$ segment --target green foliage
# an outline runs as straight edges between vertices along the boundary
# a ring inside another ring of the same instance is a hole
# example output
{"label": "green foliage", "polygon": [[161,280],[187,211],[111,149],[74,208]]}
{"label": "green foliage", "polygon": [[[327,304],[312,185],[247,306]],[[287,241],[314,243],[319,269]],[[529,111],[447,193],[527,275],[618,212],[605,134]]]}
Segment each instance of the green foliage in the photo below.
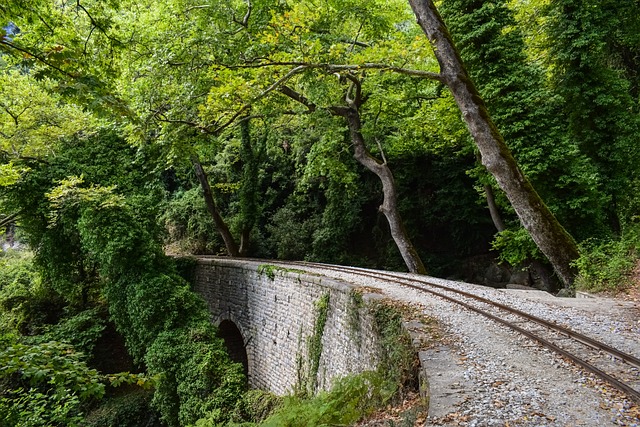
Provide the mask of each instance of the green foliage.
{"label": "green foliage", "polygon": [[339,425],[351,425],[385,404],[389,401],[395,390],[385,381],[385,376],[376,372],[367,372],[338,380],[329,392],[322,392],[310,399],[302,399],[298,397],[291,397],[285,398],[283,406],[272,415],[259,425],[263,427],[315,427]]}
{"label": "green foliage", "polygon": [[541,254],[528,233],[522,227],[515,230],[508,229],[496,234],[495,238],[492,244],[493,249],[499,252],[500,256],[500,260],[507,262],[512,266],[517,266],[529,260],[536,258],[541,258]]}
{"label": "green foliage", "polygon": [[258,216],[258,190],[259,168],[257,150],[253,148],[254,139],[252,138],[250,123],[248,118],[240,123],[241,141],[239,153],[239,157],[242,163],[241,167],[242,171],[240,182],[240,188],[238,193],[239,215],[239,224],[240,232],[246,240],[255,224]]}
{"label": "green foliage", "polygon": [[46,324],[55,322],[61,314],[63,304],[61,298],[43,283],[39,273],[33,264],[33,255],[28,252],[9,252],[0,254],[0,334],[4,331],[14,331],[29,335],[41,332]]}
{"label": "green foliage", "polygon": [[595,165],[603,189],[608,199],[602,207],[603,215],[611,232],[619,232],[621,224],[637,213],[628,208],[637,202],[637,183],[629,178],[637,171],[640,160],[636,146],[640,119],[638,99],[637,54],[639,45],[637,31],[640,26],[640,7],[636,1],[603,1],[596,4],[582,0],[550,1],[545,11],[548,16],[547,33],[549,54],[547,60],[552,72],[552,82],[555,90],[562,98],[564,125],[568,131],[568,136]]}
{"label": "green foliage", "polygon": [[0,353],[0,385],[0,421],[9,427],[18,426],[64,425],[69,426],[79,425],[82,418],[83,405],[94,399],[99,399],[104,395],[105,389],[101,376],[95,370],[88,368],[81,354],[76,352],[70,345],[52,341],[36,345],[26,345],[11,341]]}
{"label": "green foliage", "polygon": [[217,338],[209,320],[207,319],[188,328],[170,330],[160,334],[149,348],[145,360],[150,372],[162,373],[153,400],[154,407],[158,408],[169,425],[190,425],[203,417],[218,423],[228,420],[231,415],[230,409],[235,406],[245,389],[245,380],[242,365],[230,362],[221,339]]}
{"label": "green foliage", "polygon": [[[23,174],[18,182],[3,189],[0,199],[13,209],[21,210],[20,226],[26,241],[31,247],[38,248],[35,259],[39,272],[50,291],[59,295],[56,299],[62,299],[73,306],[76,311],[83,311],[93,301],[99,298],[99,282],[95,264],[87,255],[80,242],[81,238],[76,225],[79,213],[76,205],[58,206],[69,214],[56,217],[51,211],[50,201],[45,194],[50,194],[53,199],[64,197],[63,191],[76,191],[79,198],[91,198],[92,191],[97,194],[105,188],[118,188],[119,194],[146,193],[150,201],[159,195],[151,186],[147,168],[135,164],[136,152],[125,145],[124,141],[117,133],[117,129],[105,126],[93,134],[87,134],[60,141],[58,154],[46,162],[32,162],[29,173]],[[58,195],[53,189],[56,183],[67,183],[57,189]],[[151,218],[141,216],[142,222],[149,222]],[[108,203],[117,203],[116,196]],[[96,186],[99,182],[105,186]]]}
{"label": "green foliage", "polygon": [[61,96],[53,91],[54,83],[47,79],[38,81],[32,75],[0,67],[0,98],[1,102],[0,115],[0,151],[3,155],[0,171],[0,185],[11,185],[18,181],[20,175],[30,168],[24,163],[24,159],[45,159],[50,156],[63,138],[72,136],[87,128],[91,128],[91,116],[87,114],[78,106],[70,103],[62,102]]}
{"label": "green foliage", "polygon": [[168,231],[167,241],[174,245],[179,253],[199,254],[204,253],[219,253],[223,243],[216,232],[213,222],[208,214],[200,188],[195,187],[188,190],[175,192],[167,202],[163,210],[161,219]]}
{"label": "green foliage", "polygon": [[136,391],[104,399],[100,406],[87,414],[86,418],[83,422],[83,426],[90,427],[159,427],[163,425],[159,418],[159,414],[150,407],[152,395],[154,393],[141,389]]}
{"label": "green foliage", "polygon": [[398,309],[384,302],[375,302],[370,309],[373,315],[378,334],[381,338],[378,352],[382,357],[378,369],[388,383],[389,393],[393,394],[416,379],[416,357],[411,338],[403,326],[402,317]]}
{"label": "green foliage", "polygon": [[258,268],[257,270],[258,274],[262,275],[263,274],[267,276],[270,280],[274,280],[276,272],[279,268],[279,267],[269,264],[261,264]]}
{"label": "green foliage", "polygon": [[155,222],[148,220],[151,208],[146,198],[136,197],[125,198],[108,188],[98,187],[82,188],[79,180],[68,180],[49,193],[56,210],[56,218],[77,218],[76,225],[83,249],[98,267],[99,273],[107,280],[103,291],[113,320],[124,337],[131,355],[138,361],[144,361],[150,375],[159,375],[152,404],[161,412],[164,421],[170,426],[187,425],[207,416],[218,421],[225,421],[229,415],[223,408],[233,407],[242,394],[245,384],[241,366],[230,361],[221,340],[217,338],[204,301],[191,291],[189,285],[174,272],[171,263],[162,254]]}
{"label": "green foliage", "polygon": [[33,339],[40,342],[53,341],[65,342],[72,345],[78,351],[90,358],[94,355],[96,343],[102,334],[106,326],[105,316],[101,307],[96,307],[62,319],[54,325],[48,326],[43,330],[43,334]]}
{"label": "green foliage", "polygon": [[576,282],[576,289],[594,292],[623,290],[630,282],[630,277],[637,263],[640,251],[640,234],[637,227],[626,231],[620,238],[600,240],[588,240],[582,243],[581,256],[575,263],[579,273]]}
{"label": "green foliage", "polygon": [[[235,409],[236,414],[235,418],[246,423],[261,423],[273,413],[282,407],[285,399],[281,396],[277,396],[271,393],[258,389],[249,390],[244,394],[243,398]],[[203,420],[196,423],[197,426],[202,424],[207,425]],[[230,426],[234,425],[232,422]]]}
{"label": "green foliage", "polygon": [[190,284],[194,283],[194,279],[198,262],[197,257],[186,256],[188,257],[175,257],[173,258],[176,270],[179,275]]}
{"label": "green foliage", "polygon": [[267,276],[270,280],[274,280],[277,272],[281,272],[282,274],[287,273],[305,273],[305,270],[296,269],[281,267],[276,265],[268,264],[261,264],[257,270],[258,274],[262,275],[263,274]]}
{"label": "green foliage", "polygon": [[[265,419],[254,418],[250,421],[224,424],[228,427],[321,427],[351,425],[372,413],[389,402],[395,390],[385,378],[384,374],[377,372],[366,372],[356,375],[348,376],[337,381],[329,392],[321,392],[311,398],[305,398],[298,396],[289,396],[273,400],[270,396],[264,399],[264,409],[269,411],[270,415]],[[195,425],[199,427],[214,427],[218,425],[208,420],[202,419]],[[258,392],[261,401],[263,394]]]}
{"label": "green foliage", "polygon": [[308,355],[309,367],[308,372],[305,377],[306,380],[299,384],[300,392],[301,396],[311,396],[316,393],[318,384],[318,375],[323,346],[322,341],[323,337],[329,310],[330,294],[326,293],[316,303],[316,317],[312,334],[309,338],[308,345]]}
{"label": "green foliage", "polygon": [[349,296],[349,303],[347,311],[349,331],[358,347],[362,345],[361,322],[361,311],[365,306],[363,297],[361,291],[357,290],[351,290]]}
{"label": "green foliage", "polygon": [[312,238],[314,231],[318,228],[320,220],[317,214],[305,215],[299,214],[291,201],[291,204],[280,208],[273,216],[270,223],[266,226],[274,246],[274,255],[279,259],[290,259],[295,260],[306,259],[307,252],[312,245]]}

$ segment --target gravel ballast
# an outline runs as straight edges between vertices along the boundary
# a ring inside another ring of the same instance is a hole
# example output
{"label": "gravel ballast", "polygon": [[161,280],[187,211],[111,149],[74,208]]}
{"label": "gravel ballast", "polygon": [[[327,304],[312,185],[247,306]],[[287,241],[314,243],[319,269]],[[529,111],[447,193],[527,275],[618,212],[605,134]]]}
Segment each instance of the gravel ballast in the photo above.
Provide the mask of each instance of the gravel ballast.
{"label": "gravel ballast", "polygon": [[[434,296],[395,284],[347,273],[304,267],[307,271],[341,279],[359,286],[376,289],[391,299],[411,306],[423,315],[438,320],[443,339],[418,353],[429,380],[430,406],[426,426],[640,426],[638,407],[612,388],[525,337],[473,312]],[[407,274],[403,277],[427,279],[435,283],[473,293],[575,330],[640,358],[640,317],[634,304],[602,299],[579,300],[554,298],[550,294],[500,290],[446,280]]]}

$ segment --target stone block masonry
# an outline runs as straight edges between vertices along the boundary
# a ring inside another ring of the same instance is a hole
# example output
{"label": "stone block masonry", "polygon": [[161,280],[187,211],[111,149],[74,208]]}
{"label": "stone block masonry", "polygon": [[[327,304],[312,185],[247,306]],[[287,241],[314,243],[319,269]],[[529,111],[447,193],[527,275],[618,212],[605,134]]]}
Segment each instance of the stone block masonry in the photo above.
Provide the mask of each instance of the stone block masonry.
{"label": "stone block masonry", "polygon": [[[219,258],[200,258],[193,278],[195,290],[207,300],[215,325],[230,320],[240,331],[246,352],[249,386],[283,395],[303,387],[312,392],[329,388],[335,379],[368,370],[375,370],[380,360],[379,339],[374,320],[367,306],[374,300],[382,298],[378,294],[362,293],[356,287],[345,282],[296,270],[289,270],[255,261]],[[319,320],[324,314],[326,319],[323,326]]]}

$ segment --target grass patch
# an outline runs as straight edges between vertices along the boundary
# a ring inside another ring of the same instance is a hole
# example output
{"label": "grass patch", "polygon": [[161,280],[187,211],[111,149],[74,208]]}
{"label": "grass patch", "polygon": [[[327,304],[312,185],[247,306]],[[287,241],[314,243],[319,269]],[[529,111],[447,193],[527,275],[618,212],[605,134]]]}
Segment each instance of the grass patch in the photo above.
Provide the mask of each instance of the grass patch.
{"label": "grass patch", "polygon": [[288,273],[296,273],[303,274],[307,273],[303,270],[288,268],[280,267],[275,265],[269,264],[262,264],[258,267],[257,272],[261,275],[266,275],[269,279],[274,280],[277,272]]}

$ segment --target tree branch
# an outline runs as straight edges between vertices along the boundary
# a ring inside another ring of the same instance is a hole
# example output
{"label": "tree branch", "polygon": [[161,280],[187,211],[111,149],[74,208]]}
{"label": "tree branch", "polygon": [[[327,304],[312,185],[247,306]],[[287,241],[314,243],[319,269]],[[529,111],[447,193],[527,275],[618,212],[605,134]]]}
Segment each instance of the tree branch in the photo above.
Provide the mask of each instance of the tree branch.
{"label": "tree branch", "polygon": [[224,130],[233,124],[237,118],[245,112],[250,109],[250,104],[246,104],[239,110],[226,122],[222,125],[218,127],[213,131],[211,133],[215,135],[218,135]]}
{"label": "tree branch", "polygon": [[17,212],[9,215],[1,219],[0,220],[0,227],[3,227],[14,221],[22,212],[22,210],[21,210]]}
{"label": "tree branch", "polygon": [[171,119],[167,117],[164,113],[158,110],[150,109],[156,119],[161,122],[177,124],[182,124],[190,126],[198,129],[205,133],[210,134],[214,134],[216,133],[198,123],[182,119]]}
{"label": "tree branch", "polygon": [[355,38],[351,44],[350,48],[349,49],[349,53],[353,52],[354,47],[357,45],[358,41],[357,41],[359,36],[364,25],[364,20],[363,23],[362,21],[358,30]]}
{"label": "tree branch", "polygon": [[290,87],[286,85],[283,86],[278,89],[281,93],[298,102],[302,104],[308,108],[310,112],[314,112],[316,109],[316,105],[310,101],[304,96]]}
{"label": "tree branch", "polygon": [[[368,63],[355,65],[318,64],[298,62],[263,62],[263,63],[232,66],[221,66],[228,69],[261,68],[271,66],[295,66],[287,73],[242,107],[227,121],[213,130],[196,123],[182,120],[175,120],[169,119],[160,112],[151,110],[160,116],[162,121],[186,124],[197,128],[209,134],[218,135],[236,121],[238,117],[247,111],[252,104],[262,99],[275,90],[306,106],[312,113],[318,107],[307,99],[307,98],[290,88],[285,83],[298,74],[311,69],[319,69],[327,72],[354,71],[369,69],[377,69],[381,71],[390,71],[402,74],[442,81],[442,76],[436,73],[419,70],[414,70],[391,66],[386,64]],[[354,76],[346,73],[346,78],[352,81],[355,91],[355,97],[352,101],[357,109],[363,103],[360,81]],[[333,114],[344,116],[349,108],[343,107],[328,107]]]}
{"label": "tree branch", "polygon": [[255,102],[263,98],[271,92],[279,87],[294,76],[301,73],[306,70],[312,68],[306,65],[300,65],[292,69],[287,74],[271,85],[264,91],[252,101]]}
{"label": "tree branch", "polygon": [[[93,27],[97,28],[110,40],[117,43],[118,44],[122,45],[123,43],[119,40],[107,34],[107,32],[105,28],[96,21],[86,8],[81,4],[80,0],[76,0],[76,4],[78,8],[82,9],[89,19]],[[92,28],[92,33],[94,28]]]}
{"label": "tree branch", "polygon": [[[357,110],[359,109],[362,104],[361,81],[354,76],[347,73],[345,77],[351,81],[351,85],[345,96],[345,100],[349,106]],[[352,100],[350,97],[350,94],[355,88],[355,96]]]}
{"label": "tree branch", "polygon": [[187,13],[193,10],[199,9],[203,9],[208,8],[211,6],[209,5],[195,5],[197,6],[192,6],[187,8],[185,11],[185,13]]}
{"label": "tree branch", "polygon": [[30,56],[36,59],[44,64],[73,79],[77,78],[77,76],[56,66],[49,61],[45,59],[42,55],[36,54],[28,50],[8,41],[5,39],[0,39],[0,45],[4,45],[14,50],[21,52]]}
{"label": "tree branch", "polygon": [[88,43],[93,33],[93,32],[97,27],[94,25],[92,25],[92,27],[86,40],[85,41],[83,49],[83,54],[86,55],[87,53],[87,49]]}
{"label": "tree branch", "polygon": [[252,11],[253,6],[251,2],[251,0],[247,0],[247,11],[242,20],[243,21],[238,21],[234,15],[233,21],[239,25],[240,25],[245,28],[249,27],[248,26],[248,22],[250,18]]}
{"label": "tree branch", "polygon": [[[377,136],[377,132],[374,132],[374,138],[379,149],[383,160],[383,165],[387,165],[387,161],[382,145]],[[374,120],[374,131],[377,131],[377,126],[378,120],[382,111],[382,101],[380,101],[379,107],[376,116]]]}
{"label": "tree branch", "polygon": [[297,68],[302,67],[305,69],[321,69],[330,72],[350,71],[371,70],[388,71],[410,76],[426,78],[444,83],[444,78],[440,73],[411,69],[380,63],[346,64],[311,63],[292,61],[287,61],[281,62],[277,61],[275,62],[262,62],[255,64],[229,65],[221,65],[221,67],[228,69],[243,69],[258,68],[280,66],[295,66]]}
{"label": "tree branch", "polygon": [[47,28],[52,35],[56,33],[54,31],[53,29],[42,17],[42,16],[33,9],[30,9]]}

